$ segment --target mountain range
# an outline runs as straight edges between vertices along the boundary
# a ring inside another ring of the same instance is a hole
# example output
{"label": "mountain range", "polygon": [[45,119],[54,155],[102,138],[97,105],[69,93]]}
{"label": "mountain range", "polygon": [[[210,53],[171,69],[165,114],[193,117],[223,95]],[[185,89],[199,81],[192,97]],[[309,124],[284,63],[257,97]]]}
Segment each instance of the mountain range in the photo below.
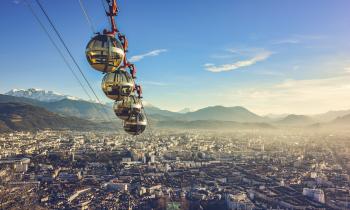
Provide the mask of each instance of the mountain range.
{"label": "mountain range", "polygon": [[54,92],[55,91],[48,91],[40,89],[32,88],[30,88],[26,90],[24,89],[13,89],[6,93],[4,94],[11,96],[28,98],[40,101],[47,102],[52,102],[59,101],[65,99],[76,100],[80,100],[78,98]]}
{"label": "mountain range", "polygon": [[7,95],[0,95],[0,103],[6,103],[10,102],[25,103],[31,105],[40,107],[52,112],[65,116],[72,116],[88,120],[95,121],[110,121],[111,117],[110,116],[114,115],[113,110],[109,106],[81,100],[72,100],[68,98],[65,98],[61,100],[48,102],[47,100],[45,101],[36,100],[31,98],[25,97],[18,97]]}
{"label": "mountain range", "polygon": [[178,113],[184,113],[182,114],[190,112],[194,111],[189,108],[185,108],[180,110],[179,109]]}
{"label": "mountain range", "polygon": [[38,107],[23,103],[16,103],[0,103],[0,131],[9,131],[13,130],[18,131],[31,131],[43,129],[65,129],[80,130],[103,129],[104,127],[96,123],[74,117],[64,117],[54,113],[50,112],[43,108]]}
{"label": "mountain range", "polygon": [[322,122],[328,122],[337,119],[337,118],[345,116],[350,114],[350,110],[340,110],[338,111],[330,111],[323,114],[315,115],[311,116],[316,120]]}
{"label": "mountain range", "polygon": [[312,125],[310,124],[316,123],[315,120],[308,116],[302,115],[296,115],[293,114],[289,115],[280,120],[275,121],[274,123],[276,124],[290,126],[298,125],[301,126]]}
{"label": "mountain range", "polygon": [[[238,106],[232,107],[216,106],[208,107],[195,111],[191,111],[187,109],[179,112],[175,112],[164,110],[146,103],[145,110],[151,121],[159,127],[166,128],[193,128],[210,129],[223,128],[227,129],[236,128],[256,128],[263,129],[277,127],[294,127],[309,126],[321,123],[325,125],[339,125],[341,124],[350,125],[350,110],[328,112],[324,114],[308,116],[291,114],[273,118],[266,116],[260,116],[243,107]],[[40,108],[64,118],[71,117],[79,118],[86,121],[97,123],[111,121],[118,122],[113,112],[111,104],[99,104],[52,92],[32,88],[27,90],[12,90],[4,95],[0,95],[0,103],[7,104],[12,103],[25,104]]]}

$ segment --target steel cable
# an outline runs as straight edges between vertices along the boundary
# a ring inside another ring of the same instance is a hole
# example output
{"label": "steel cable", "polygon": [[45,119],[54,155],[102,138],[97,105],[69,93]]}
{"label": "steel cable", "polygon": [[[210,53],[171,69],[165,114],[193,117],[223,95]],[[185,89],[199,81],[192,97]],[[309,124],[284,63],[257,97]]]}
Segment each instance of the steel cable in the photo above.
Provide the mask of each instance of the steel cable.
{"label": "steel cable", "polygon": [[91,20],[90,16],[89,16],[87,11],[82,1],[83,0],[78,0],[79,2],[80,7],[82,10],[86,20],[91,29],[93,33],[96,33],[96,27],[95,29],[94,25]]}

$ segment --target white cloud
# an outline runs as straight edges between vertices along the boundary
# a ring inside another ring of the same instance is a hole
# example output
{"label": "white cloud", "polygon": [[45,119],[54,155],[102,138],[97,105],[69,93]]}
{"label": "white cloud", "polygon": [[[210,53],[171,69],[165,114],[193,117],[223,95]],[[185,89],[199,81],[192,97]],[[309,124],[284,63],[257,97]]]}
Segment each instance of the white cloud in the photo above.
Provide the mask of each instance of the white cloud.
{"label": "white cloud", "polygon": [[166,83],[154,81],[147,81],[143,82],[143,84],[157,86],[165,86],[169,85]]}
{"label": "white cloud", "polygon": [[300,39],[294,38],[286,38],[288,39],[283,39],[274,41],[271,43],[277,45],[282,44],[298,44],[302,41]]}
{"label": "white cloud", "polygon": [[210,67],[216,65],[212,63],[208,63],[203,65],[205,66],[203,67]]}
{"label": "white cloud", "polygon": [[299,38],[305,40],[319,40],[326,39],[327,37],[326,35],[318,34],[319,35],[315,34],[303,35],[298,34],[300,35],[295,35],[296,38]]}
{"label": "white cloud", "polygon": [[149,52],[139,55],[132,56],[129,60],[131,61],[129,62],[136,62],[140,61],[146,57],[152,57],[160,55],[162,53],[167,52],[167,49],[156,49],[158,50],[153,50]]}
{"label": "white cloud", "polygon": [[265,60],[269,58],[272,54],[272,52],[268,51],[263,51],[259,53],[258,53],[250,59],[237,61],[235,63],[227,64],[216,66],[215,64],[209,63],[205,64],[204,66],[207,71],[213,72],[217,73],[218,72],[230,71],[235,70],[239,68],[246,67],[253,65],[257,63]]}
{"label": "white cloud", "polygon": [[287,113],[310,114],[315,114],[333,110],[350,109],[350,85],[348,82],[350,78],[349,74],[344,76],[340,76],[328,78],[317,79],[299,80],[289,79],[279,83],[270,85],[262,85],[250,88],[246,88],[237,90],[233,90],[225,93],[227,98],[228,95],[227,103],[231,103],[228,100],[239,101],[244,106],[250,107],[253,110],[262,113]]}
{"label": "white cloud", "polygon": [[282,39],[272,41],[271,44],[275,45],[292,44],[299,44],[308,41],[312,41],[321,40],[326,38],[326,36],[322,35],[292,35],[292,36]]}
{"label": "white cloud", "polygon": [[242,48],[244,49],[240,48],[230,48],[232,49],[227,49],[227,53],[228,52],[232,54],[240,55],[245,56],[249,56],[259,53],[267,51],[261,48]]}

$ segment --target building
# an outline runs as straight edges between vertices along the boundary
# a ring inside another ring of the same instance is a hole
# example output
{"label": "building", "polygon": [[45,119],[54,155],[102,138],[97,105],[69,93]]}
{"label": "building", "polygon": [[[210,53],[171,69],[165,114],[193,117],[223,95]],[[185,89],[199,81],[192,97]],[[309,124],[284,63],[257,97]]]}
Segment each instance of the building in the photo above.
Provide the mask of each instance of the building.
{"label": "building", "polygon": [[308,197],[314,200],[315,201],[319,202],[324,204],[325,202],[325,197],[324,193],[322,189],[316,189],[304,188],[303,191],[303,195]]}
{"label": "building", "polygon": [[241,192],[234,195],[230,194],[227,194],[225,197],[226,203],[229,210],[252,210],[254,207],[254,205],[244,192]]}

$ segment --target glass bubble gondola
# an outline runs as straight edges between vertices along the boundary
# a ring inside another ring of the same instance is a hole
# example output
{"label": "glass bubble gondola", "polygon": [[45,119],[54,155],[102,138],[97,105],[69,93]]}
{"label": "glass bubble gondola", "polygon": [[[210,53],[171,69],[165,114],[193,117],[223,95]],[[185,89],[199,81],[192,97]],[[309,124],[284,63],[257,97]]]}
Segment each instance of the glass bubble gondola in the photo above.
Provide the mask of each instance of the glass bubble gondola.
{"label": "glass bubble gondola", "polygon": [[131,96],[121,101],[116,101],[113,108],[115,113],[117,117],[123,120],[125,120],[129,119],[131,113],[133,112],[140,113],[142,108],[141,100],[137,97],[133,95],[131,95]]}
{"label": "glass bubble gondola", "polygon": [[142,112],[136,113],[138,112],[134,112],[130,115],[129,119],[124,121],[124,131],[131,135],[139,135],[145,131],[147,125],[147,121],[145,116]]}
{"label": "glass bubble gondola", "polygon": [[119,40],[117,40],[114,36],[105,34],[98,34],[90,40],[86,48],[86,56],[89,63],[93,68],[99,71],[104,72],[112,72],[116,70],[121,64],[125,57],[125,53],[122,45]]}
{"label": "glass bubble gondola", "polygon": [[[128,42],[126,36],[124,35],[118,30],[115,18],[119,13],[119,8],[117,4],[117,0],[105,0],[108,6],[105,11],[110,23],[111,29],[103,29],[103,34],[99,33],[92,38],[87,45],[85,51],[87,60],[93,69],[105,73],[101,86],[103,91],[108,98],[116,101],[113,108],[115,113],[120,119],[124,120],[124,130],[131,135],[139,135],[145,131],[147,124],[146,116],[142,109],[142,89],[140,85],[136,85],[134,80],[136,77],[136,69],[134,64],[130,63],[126,57]],[[128,67],[128,71],[124,69]],[[99,98],[95,95],[99,102]]]}
{"label": "glass bubble gondola", "polygon": [[131,75],[126,71],[122,68],[119,68],[118,70],[114,72],[108,73],[104,76],[101,86],[103,91],[106,95],[109,98],[116,101],[121,101],[125,99],[130,96],[133,92],[135,88],[135,84],[133,79]]}

